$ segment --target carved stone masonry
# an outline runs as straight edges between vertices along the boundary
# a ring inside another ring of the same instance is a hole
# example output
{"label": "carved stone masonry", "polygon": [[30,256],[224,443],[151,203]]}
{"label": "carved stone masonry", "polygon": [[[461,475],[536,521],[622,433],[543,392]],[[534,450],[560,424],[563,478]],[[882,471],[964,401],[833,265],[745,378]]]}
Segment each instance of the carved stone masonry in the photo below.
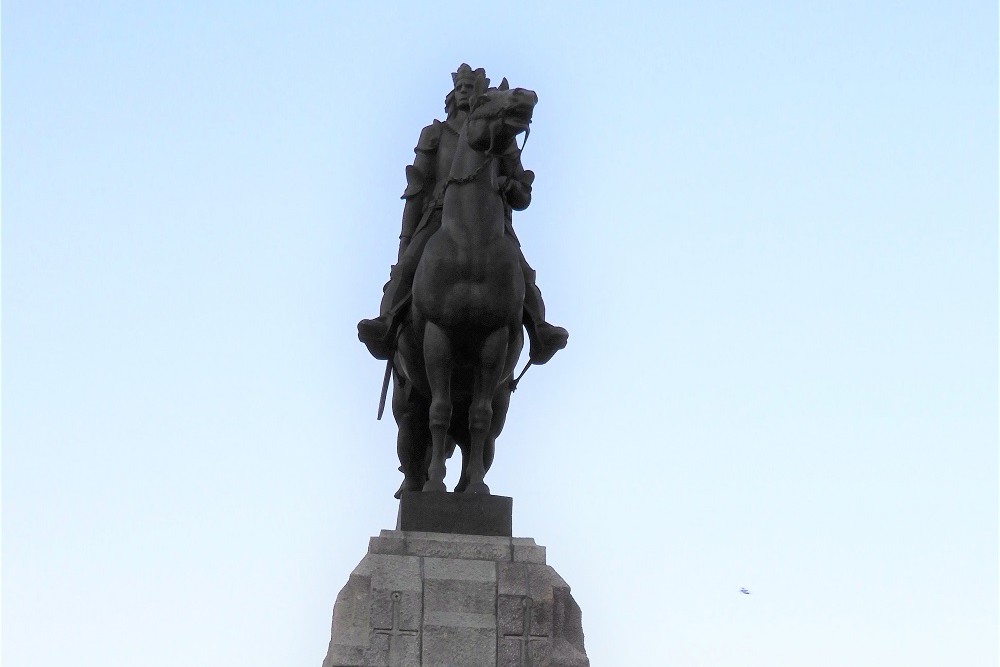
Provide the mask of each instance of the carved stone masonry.
{"label": "carved stone masonry", "polygon": [[[503,638],[517,641],[519,645],[519,667],[538,667],[544,658],[539,657],[536,665],[536,654],[546,652],[547,642],[551,639],[547,631],[540,635],[534,632],[532,626],[532,621],[534,614],[534,601],[529,596],[521,599],[522,615],[522,632],[518,634],[504,634]],[[535,642],[539,650],[533,651],[532,642]]]}
{"label": "carved stone masonry", "polygon": [[545,549],[529,538],[451,534],[408,531],[383,531],[379,537],[372,538],[368,552],[338,596],[334,611],[330,646],[322,667],[590,667],[585,651],[580,608],[573,599],[568,585],[545,560]]}
{"label": "carved stone masonry", "polygon": [[391,595],[391,627],[387,628],[374,627],[373,632],[376,636],[382,635],[388,637],[388,667],[407,667],[405,657],[408,652],[403,649],[397,639],[401,637],[416,638],[419,634],[419,629],[415,628],[407,630],[400,627],[400,602],[403,595],[398,591],[393,591]]}

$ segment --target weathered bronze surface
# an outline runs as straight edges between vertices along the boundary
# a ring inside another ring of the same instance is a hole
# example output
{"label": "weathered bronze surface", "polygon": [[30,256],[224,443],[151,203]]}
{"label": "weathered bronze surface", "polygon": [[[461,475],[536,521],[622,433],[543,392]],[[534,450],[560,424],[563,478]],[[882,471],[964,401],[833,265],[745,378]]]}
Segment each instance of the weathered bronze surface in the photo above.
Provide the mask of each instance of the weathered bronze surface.
{"label": "weathered bronze surface", "polygon": [[505,78],[499,87],[491,88],[483,70],[463,65],[452,75],[454,88],[446,98],[447,119],[424,127],[417,144],[415,162],[406,168],[407,182],[398,260],[385,287],[379,318],[358,322],[359,338],[376,358],[388,360],[392,370],[393,390],[392,410],[398,426],[397,450],[404,478],[396,497],[407,491],[444,491],[445,461],[457,445],[463,453],[463,473],[454,491],[489,494],[483,477],[490,466],[515,383],[512,373],[523,346],[523,328],[529,333],[529,363],[542,365],[567,344],[567,330],[545,323],[543,302],[512,226],[512,210],[524,210],[530,203],[534,173],[523,168],[515,137],[528,132],[537,96],[533,91],[509,87]]}

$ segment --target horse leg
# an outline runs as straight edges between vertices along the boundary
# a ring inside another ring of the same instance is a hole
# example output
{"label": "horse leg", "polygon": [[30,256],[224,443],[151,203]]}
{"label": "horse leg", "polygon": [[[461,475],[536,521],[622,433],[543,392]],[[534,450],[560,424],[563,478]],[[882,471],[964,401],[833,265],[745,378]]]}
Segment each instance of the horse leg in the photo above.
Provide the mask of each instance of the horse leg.
{"label": "horse leg", "polygon": [[487,465],[485,453],[486,439],[490,436],[493,417],[493,399],[503,372],[510,331],[506,328],[501,328],[487,336],[480,351],[479,363],[475,371],[474,389],[469,411],[470,448],[466,492],[470,493],[489,494],[489,487],[483,482]]}
{"label": "horse leg", "polygon": [[404,475],[404,479],[394,496],[399,500],[404,492],[413,491],[420,491],[427,478],[426,472],[424,451],[428,449],[425,434],[418,435],[413,431],[401,428],[397,437],[397,451],[401,464],[399,469]]}
{"label": "horse leg", "polygon": [[464,491],[467,482],[468,446],[463,443],[460,447],[455,439],[449,436],[449,446],[451,450],[448,456],[449,460],[456,450],[460,448],[462,465],[460,477],[453,490],[456,493]]}
{"label": "horse leg", "polygon": [[[492,464],[494,456],[496,436],[489,433],[484,441],[482,458],[483,462],[484,475],[488,472]],[[460,479],[454,490],[456,493],[465,492],[469,485],[470,481],[469,474],[470,449],[467,445],[463,450],[463,467]],[[478,488],[486,488],[485,493],[488,493],[488,487],[484,484]]]}
{"label": "horse leg", "polygon": [[496,435],[489,434],[486,438],[484,444],[483,458],[484,468],[484,474],[489,471],[494,458],[496,438]]}
{"label": "horse leg", "polygon": [[394,372],[394,384],[392,406],[393,414],[398,427],[397,444],[397,453],[400,463],[400,470],[404,475],[404,479],[395,497],[399,499],[404,491],[420,491],[427,478],[427,470],[426,455],[429,449],[430,434],[427,428],[427,405],[413,392],[407,392]]}
{"label": "horse leg", "polygon": [[469,484],[468,469],[470,457],[469,454],[470,451],[468,443],[463,443],[461,448],[462,454],[462,469],[460,478],[454,489],[455,493],[464,492]]}
{"label": "horse leg", "polygon": [[450,387],[453,359],[450,341],[444,331],[434,323],[427,322],[424,335],[424,354],[425,366],[432,399],[429,410],[429,428],[432,442],[430,463],[428,467],[428,478],[423,487],[423,491],[446,491],[444,480],[446,471],[445,462],[447,432],[451,424],[452,408],[450,393]]}
{"label": "horse leg", "polygon": [[492,464],[495,452],[495,446],[496,440],[504,426],[511,396],[511,392],[509,386],[498,387],[492,401],[493,414],[489,432],[485,440],[483,457],[485,470],[488,472]]}
{"label": "horse leg", "polygon": [[413,433],[404,429],[400,429],[397,438],[397,451],[400,461],[399,471],[404,474],[404,478],[394,496],[398,500],[404,492],[420,490],[427,476],[423,474],[421,464],[424,458],[423,454],[415,456],[418,442]]}

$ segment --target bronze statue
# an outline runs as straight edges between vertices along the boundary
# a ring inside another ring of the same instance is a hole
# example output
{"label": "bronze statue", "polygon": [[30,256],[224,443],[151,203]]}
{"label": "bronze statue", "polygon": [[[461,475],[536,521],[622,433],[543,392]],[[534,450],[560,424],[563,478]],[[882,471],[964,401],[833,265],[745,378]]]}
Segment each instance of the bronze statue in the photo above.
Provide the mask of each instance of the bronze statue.
{"label": "bronze statue", "polygon": [[389,360],[394,383],[393,412],[399,428],[397,448],[405,480],[396,495],[408,490],[444,491],[445,461],[457,443],[463,451],[463,472],[455,491],[490,493],[483,479],[492,461],[496,437],[502,428],[513,387],[513,369],[523,345],[522,326],[527,329],[530,341],[529,364],[543,364],[567,344],[567,330],[545,323],[542,298],[511,226],[512,209],[523,210],[530,202],[533,173],[523,169],[515,137],[528,129],[537,97],[532,91],[508,88],[506,78],[498,88],[490,88],[484,70],[462,65],[453,75],[454,90],[446,97],[447,120],[424,127],[417,145],[415,162],[406,169],[407,183],[398,261],[385,287],[379,318],[358,322],[359,338],[376,358]]}
{"label": "bronze statue", "polygon": [[[454,88],[445,99],[446,122],[434,121],[422,130],[414,151],[416,155],[413,165],[406,167],[407,186],[401,198],[405,200],[397,264],[391,269],[389,282],[385,286],[379,317],[358,322],[359,338],[377,359],[388,359],[391,355],[400,313],[409,301],[413,277],[427,240],[440,226],[445,187],[460,132],[472,104],[486,89],[490,82],[482,68],[473,70],[464,62],[452,76]],[[535,282],[535,274],[521,254],[519,259],[526,288],[523,318],[530,340],[530,359],[534,365],[544,364],[567,343],[568,334],[565,329],[546,323],[544,303]],[[519,248],[519,243],[511,225],[511,209],[524,210],[530,203],[533,172],[522,168],[519,152],[513,144],[501,158],[499,186],[506,206],[507,223],[505,230]]]}

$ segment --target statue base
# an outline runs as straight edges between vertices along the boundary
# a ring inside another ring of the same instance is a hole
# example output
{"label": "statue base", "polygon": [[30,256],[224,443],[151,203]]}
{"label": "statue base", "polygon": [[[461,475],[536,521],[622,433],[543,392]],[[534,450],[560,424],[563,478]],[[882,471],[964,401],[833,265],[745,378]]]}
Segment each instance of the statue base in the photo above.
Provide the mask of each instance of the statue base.
{"label": "statue base", "polygon": [[564,580],[545,561],[545,550],[530,538],[384,530],[370,541],[369,550],[338,595],[333,614],[332,637],[323,667],[581,667],[590,667],[584,646],[581,611]]}
{"label": "statue base", "polygon": [[412,531],[491,536],[512,536],[512,498],[503,496],[455,493],[404,492],[400,500],[396,529],[402,531]]}

